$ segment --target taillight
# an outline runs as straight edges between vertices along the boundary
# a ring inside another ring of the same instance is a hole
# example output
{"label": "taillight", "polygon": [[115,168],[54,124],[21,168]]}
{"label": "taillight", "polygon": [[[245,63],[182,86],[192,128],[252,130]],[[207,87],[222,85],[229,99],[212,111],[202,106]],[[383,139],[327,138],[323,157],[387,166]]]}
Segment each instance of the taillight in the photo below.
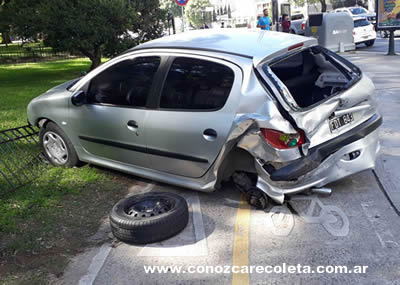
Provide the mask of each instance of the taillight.
{"label": "taillight", "polygon": [[372,27],[373,31],[375,31],[375,26],[373,24]]}
{"label": "taillight", "polygon": [[296,44],[289,47],[288,50],[289,51],[293,50],[294,49],[300,48],[305,44],[302,42],[297,44]]}
{"label": "taillight", "polygon": [[305,22],[303,22],[301,26],[301,28],[304,32],[305,28]]}
{"label": "taillight", "polygon": [[294,134],[287,134],[276,130],[270,129],[261,129],[261,132],[266,141],[272,146],[279,149],[287,149],[296,147],[302,145],[305,141],[305,135],[303,131],[301,130]]}

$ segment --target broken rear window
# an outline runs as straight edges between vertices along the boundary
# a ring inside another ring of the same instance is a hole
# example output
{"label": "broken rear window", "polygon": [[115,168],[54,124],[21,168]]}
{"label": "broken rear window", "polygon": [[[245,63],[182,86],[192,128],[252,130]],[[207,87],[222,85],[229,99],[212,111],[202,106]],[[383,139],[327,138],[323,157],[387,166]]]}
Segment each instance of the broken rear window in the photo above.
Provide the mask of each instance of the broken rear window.
{"label": "broken rear window", "polygon": [[[310,48],[289,56],[271,64],[265,64],[262,69],[269,77],[273,76],[278,78],[271,78],[281,92],[282,97],[287,97],[282,89],[281,82],[286,86],[294,100],[300,108],[306,108],[316,104],[336,94],[349,87],[354,80],[355,77],[359,77],[359,74],[354,73],[348,63],[344,61],[339,57],[334,57],[330,55],[321,47]],[[291,102],[291,98],[283,98]]]}

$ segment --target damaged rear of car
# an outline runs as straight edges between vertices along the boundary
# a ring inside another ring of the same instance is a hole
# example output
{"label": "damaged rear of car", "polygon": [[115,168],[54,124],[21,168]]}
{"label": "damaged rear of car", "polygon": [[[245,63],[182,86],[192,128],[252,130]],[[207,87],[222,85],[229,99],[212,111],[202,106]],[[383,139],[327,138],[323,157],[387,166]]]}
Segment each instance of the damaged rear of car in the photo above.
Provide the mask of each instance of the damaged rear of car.
{"label": "damaged rear of car", "polygon": [[[263,111],[247,115],[253,124],[237,143],[238,147],[251,154],[254,159],[254,168],[256,176],[256,186],[276,202],[283,203],[286,195],[294,194],[315,187],[321,187],[329,183],[361,171],[374,168],[376,155],[379,150],[378,129],[382,122],[382,117],[377,113],[375,91],[372,81],[350,62],[324,48],[311,43],[298,43],[275,55],[254,62],[254,71],[269,100],[264,101]],[[242,172],[233,174],[235,182],[245,188]],[[281,117],[277,114],[271,114],[271,102],[278,108]],[[238,120],[244,119],[239,115]]]}
{"label": "damaged rear of car", "polygon": [[72,84],[68,83],[59,86],[32,100],[28,107],[29,123],[41,127],[42,147],[50,162],[58,166],[74,166],[80,161],[118,170],[150,179],[198,191],[211,192],[220,187],[224,181],[232,180],[255,207],[265,208],[269,199],[282,204],[287,195],[322,186],[352,174],[374,167],[376,154],[379,149],[377,129],[382,121],[376,109],[375,89],[371,81],[354,65],[337,55],[317,45],[316,39],[284,33],[253,30],[224,29],[196,31],[162,38],[142,44],[111,60]]}

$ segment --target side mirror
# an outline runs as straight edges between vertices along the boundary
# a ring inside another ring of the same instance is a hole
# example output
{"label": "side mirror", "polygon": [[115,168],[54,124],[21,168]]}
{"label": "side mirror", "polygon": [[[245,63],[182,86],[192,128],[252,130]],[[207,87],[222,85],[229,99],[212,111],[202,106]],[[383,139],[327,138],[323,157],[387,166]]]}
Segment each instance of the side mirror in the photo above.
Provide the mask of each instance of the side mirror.
{"label": "side mirror", "polygon": [[76,92],[72,95],[71,101],[73,105],[77,106],[81,106],[85,104],[86,104],[86,96],[84,91],[80,90]]}

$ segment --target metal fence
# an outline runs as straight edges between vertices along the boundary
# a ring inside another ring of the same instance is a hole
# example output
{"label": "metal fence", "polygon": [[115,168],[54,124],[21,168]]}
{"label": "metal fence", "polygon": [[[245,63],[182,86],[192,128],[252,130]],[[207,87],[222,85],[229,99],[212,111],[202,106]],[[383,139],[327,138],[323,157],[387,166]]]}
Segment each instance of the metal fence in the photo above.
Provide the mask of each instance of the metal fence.
{"label": "metal fence", "polygon": [[67,59],[76,58],[82,58],[83,56],[78,53],[72,54],[68,52],[61,52],[54,50],[49,47],[45,47],[39,46],[37,47],[25,47],[19,50],[13,50],[7,51],[7,48],[3,48],[0,52],[0,63],[14,63],[35,62],[46,61]]}
{"label": "metal fence", "polygon": [[39,129],[30,125],[24,126],[0,131],[0,197],[9,192],[24,186],[30,183],[39,176],[46,167],[45,160],[41,154],[39,144]]}

